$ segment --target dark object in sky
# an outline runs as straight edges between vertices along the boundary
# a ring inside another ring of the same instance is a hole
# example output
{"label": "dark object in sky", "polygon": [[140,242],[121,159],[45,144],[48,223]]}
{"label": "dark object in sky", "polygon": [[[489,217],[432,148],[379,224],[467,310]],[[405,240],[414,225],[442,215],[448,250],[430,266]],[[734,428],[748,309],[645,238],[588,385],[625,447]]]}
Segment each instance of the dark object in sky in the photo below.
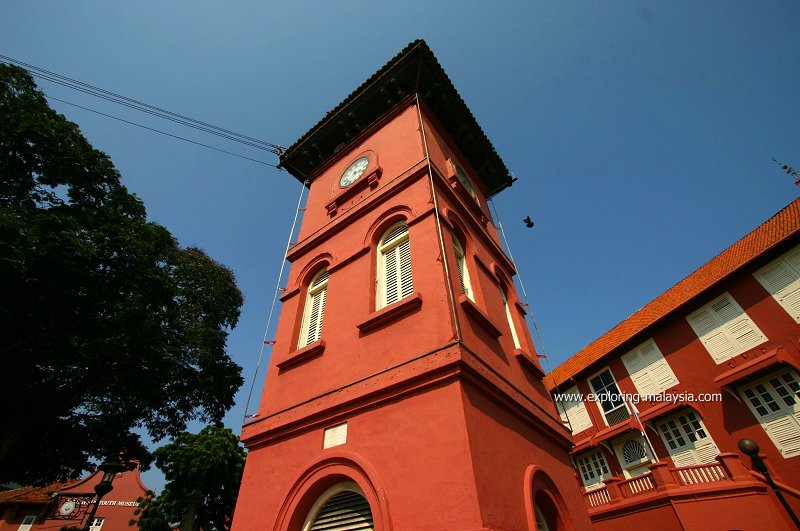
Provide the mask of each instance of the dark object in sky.
{"label": "dark object in sky", "polygon": [[527,216],[523,221],[528,229],[534,227],[534,223],[531,219],[530,216]]}

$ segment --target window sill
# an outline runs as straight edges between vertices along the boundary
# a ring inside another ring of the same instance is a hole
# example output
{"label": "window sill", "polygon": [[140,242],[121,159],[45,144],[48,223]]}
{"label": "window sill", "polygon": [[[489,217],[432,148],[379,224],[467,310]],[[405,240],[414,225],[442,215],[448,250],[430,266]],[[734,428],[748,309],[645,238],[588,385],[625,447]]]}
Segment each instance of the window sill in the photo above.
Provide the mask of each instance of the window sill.
{"label": "window sill", "polygon": [[494,338],[501,337],[502,333],[492,322],[488,316],[470,299],[465,295],[463,294],[458,297],[458,302],[467,315],[476,322]]}
{"label": "window sill", "polygon": [[544,378],[545,374],[538,364],[526,354],[523,350],[519,349],[515,349],[514,354],[521,366],[526,369],[530,372],[536,377],[540,379]]}
{"label": "window sill", "polygon": [[303,363],[322,354],[325,348],[325,340],[319,340],[293,352],[284,360],[275,364],[281,371],[286,370]]}
{"label": "window sill", "polygon": [[358,324],[357,327],[362,334],[369,333],[389,323],[399,319],[421,307],[422,301],[422,297],[418,292],[414,294],[375,312],[371,313],[366,320]]}

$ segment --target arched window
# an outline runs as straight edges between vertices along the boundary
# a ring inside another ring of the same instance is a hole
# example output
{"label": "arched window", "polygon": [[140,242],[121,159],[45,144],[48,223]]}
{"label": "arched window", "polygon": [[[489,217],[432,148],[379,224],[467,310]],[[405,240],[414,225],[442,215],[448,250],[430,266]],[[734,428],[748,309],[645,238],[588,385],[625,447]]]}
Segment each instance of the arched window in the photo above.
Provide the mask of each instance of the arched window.
{"label": "arched window", "polygon": [[355,482],[348,481],[335,485],[324,492],[313,506],[305,520],[302,531],[372,531],[374,527],[373,518],[369,504],[362,491]]}
{"label": "arched window", "polygon": [[377,309],[385,307],[413,294],[413,284],[408,226],[404,222],[396,224],[389,228],[379,242],[378,249]]}
{"label": "arched window", "polygon": [[328,280],[328,273],[327,268],[324,268],[315,275],[310,284],[308,289],[299,341],[298,348],[302,348],[320,339],[322,330],[326,299]]}
{"label": "arched window", "polygon": [[503,305],[510,329],[515,349],[520,349],[521,345],[519,339],[516,329],[504,286],[501,284],[499,284],[499,288],[502,300]]}
{"label": "arched window", "polygon": [[456,264],[462,291],[466,296],[473,300],[474,300],[469,274],[464,249],[456,236],[452,235],[453,244],[455,249],[456,260]]}

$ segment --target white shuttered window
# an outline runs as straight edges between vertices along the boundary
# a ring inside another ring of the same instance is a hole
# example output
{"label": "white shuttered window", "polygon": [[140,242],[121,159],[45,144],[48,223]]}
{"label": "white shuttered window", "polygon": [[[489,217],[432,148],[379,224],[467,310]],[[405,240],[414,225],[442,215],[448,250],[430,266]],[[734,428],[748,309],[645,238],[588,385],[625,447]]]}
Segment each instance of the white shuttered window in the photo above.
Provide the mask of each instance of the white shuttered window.
{"label": "white shuttered window", "polygon": [[349,481],[335,485],[322,494],[310,511],[302,527],[302,531],[370,531],[374,529],[373,517],[370,506],[363,493],[356,483]]}
{"label": "white shuttered window", "polygon": [[466,296],[472,300],[474,299],[470,282],[469,272],[466,263],[465,251],[457,238],[453,235],[452,239],[455,251],[456,259],[456,264],[462,291]]}
{"label": "white shuttered window", "polygon": [[653,394],[658,394],[679,383],[673,371],[653,340],[649,340],[621,357],[623,363],[640,395]]}
{"label": "white shuttered window", "polygon": [[592,490],[599,487],[603,484],[603,480],[611,476],[611,472],[604,455],[602,451],[591,452],[577,458],[576,461],[581,479],[587,491]]}
{"label": "white shuttered window", "polygon": [[692,411],[675,416],[657,425],[658,431],[674,462],[676,467],[710,463],[716,460],[716,456],[720,453],[718,448],[697,414]]}
{"label": "white shuttered window", "polygon": [[309,286],[305,307],[298,348],[302,348],[320,339],[322,328],[327,295],[328,275],[327,268],[323,268],[320,272],[316,274]]}
{"label": "white shuttered window", "polygon": [[593,425],[584,402],[580,399],[580,395],[575,385],[564,392],[561,396],[562,400],[556,402],[557,408],[563,422],[568,423],[571,427],[572,433],[576,434],[587,429]]}
{"label": "white shuttered window", "polygon": [[740,391],[749,407],[784,458],[800,455],[800,407],[798,403],[800,399],[800,380],[795,372],[791,370],[783,370],[775,373],[762,380],[744,387]]}
{"label": "white shuttered window", "polygon": [[384,235],[379,244],[378,252],[379,256],[377,289],[377,309],[383,308],[413,294],[414,290],[413,284],[408,226],[404,223],[400,223],[391,227]]}
{"label": "white shuttered window", "polygon": [[761,331],[730,295],[726,293],[687,317],[689,323],[717,364],[721,363],[767,340]]}
{"label": "white shuttered window", "polygon": [[792,250],[755,273],[756,278],[796,322],[800,323],[800,246]]}

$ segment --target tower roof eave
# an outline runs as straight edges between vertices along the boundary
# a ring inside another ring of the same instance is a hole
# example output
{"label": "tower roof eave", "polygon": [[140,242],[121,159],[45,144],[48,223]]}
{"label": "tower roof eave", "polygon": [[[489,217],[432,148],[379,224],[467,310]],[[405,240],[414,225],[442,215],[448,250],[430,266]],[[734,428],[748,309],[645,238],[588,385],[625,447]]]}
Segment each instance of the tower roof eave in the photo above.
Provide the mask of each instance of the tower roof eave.
{"label": "tower roof eave", "polygon": [[513,179],[504,163],[427,45],[423,40],[415,40],[348,96],[282,154],[279,166],[284,168],[302,183],[320,166],[343,147],[346,142],[367,128],[395,105],[410,95],[417,94],[435,114],[459,149],[478,173],[491,196],[511,185]]}

